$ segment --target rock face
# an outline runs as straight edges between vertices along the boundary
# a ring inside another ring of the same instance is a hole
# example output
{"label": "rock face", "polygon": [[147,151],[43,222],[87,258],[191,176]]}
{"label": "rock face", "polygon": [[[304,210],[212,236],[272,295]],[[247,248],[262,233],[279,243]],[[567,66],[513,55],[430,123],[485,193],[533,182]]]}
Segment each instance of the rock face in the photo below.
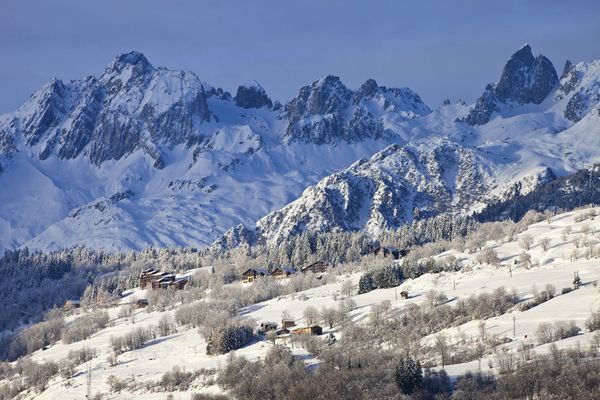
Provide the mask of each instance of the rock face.
{"label": "rock face", "polygon": [[262,86],[257,82],[255,81],[246,85],[240,85],[237,90],[237,93],[235,97],[235,102],[237,106],[244,108],[260,108],[264,107],[273,108],[273,103]]}
{"label": "rock face", "polygon": [[107,160],[117,160],[137,149],[142,149],[155,160],[155,167],[163,166],[161,146],[173,147],[200,135],[197,127],[210,118],[205,90],[199,79],[193,74],[153,67],[141,53],[131,52],[116,57],[99,79],[92,77],[66,84],[59,80],[54,80],[32,96],[19,112],[24,117],[15,125],[20,126],[24,137],[29,145],[43,144],[38,157],[43,160],[54,153],[61,159],[74,159],[84,152],[93,164],[98,165]]}
{"label": "rock face", "polygon": [[600,104],[600,61],[597,60],[590,63],[579,63],[575,65],[568,61],[565,66],[556,95],[557,100],[567,101],[563,116],[573,122],[578,122],[591,111]]}
{"label": "rock face", "polygon": [[[280,210],[266,216],[256,223],[256,237],[270,242],[276,242],[307,230],[320,232],[365,230],[374,235],[388,229],[394,229],[415,219],[459,210],[471,204],[485,193],[492,181],[488,164],[476,151],[444,140],[433,139],[418,146],[403,146],[393,145],[376,154],[369,160],[361,160],[345,170],[327,177],[314,186],[308,188],[299,199]],[[252,238],[251,234],[238,228],[229,232],[223,240]]]}
{"label": "rock face", "polygon": [[488,85],[483,94],[477,101],[475,106],[466,118],[466,122],[472,125],[482,125],[488,122],[493,112],[501,110],[505,106],[542,103],[558,83],[558,76],[551,61],[542,55],[533,57],[530,45],[526,45],[511,56],[504,68],[498,83]]}
{"label": "rock face", "polygon": [[420,97],[409,89],[390,89],[378,86],[374,79],[367,80],[358,91],[352,91],[345,86],[338,77],[330,75],[325,78],[314,82],[309,86],[301,88],[299,95],[287,104],[285,108],[285,114],[288,121],[288,125],[285,136],[288,142],[299,141],[320,144],[333,144],[340,141],[355,142],[368,138],[380,138],[388,134],[381,118],[382,114],[389,112],[396,113],[402,117],[408,119],[428,114],[432,111],[421,101]]}

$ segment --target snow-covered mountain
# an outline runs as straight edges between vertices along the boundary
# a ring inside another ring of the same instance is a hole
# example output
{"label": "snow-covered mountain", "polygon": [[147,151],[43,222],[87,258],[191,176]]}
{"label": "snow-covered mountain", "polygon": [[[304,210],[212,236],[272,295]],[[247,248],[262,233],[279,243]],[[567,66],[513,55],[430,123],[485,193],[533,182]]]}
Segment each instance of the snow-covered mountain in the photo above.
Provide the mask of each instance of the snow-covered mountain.
{"label": "snow-covered mountain", "polygon": [[194,73],[155,67],[141,54],[134,52],[117,56],[101,76],[66,83],[55,79],[37,92],[17,111],[0,117],[0,249],[22,246],[47,249],[79,244],[110,249],[138,249],[150,245],[208,245],[235,225],[218,243],[233,244],[240,238],[275,240],[308,229],[328,230],[365,229],[374,234],[421,216],[476,209],[493,196],[503,196],[514,182],[522,182],[523,191],[533,188],[540,179],[570,173],[600,159],[599,140],[600,62],[567,64],[559,81],[551,62],[543,56],[534,57],[528,45],[510,57],[498,83],[490,85],[475,105],[447,104],[433,111],[412,90],[381,87],[370,78],[357,91],[346,87],[338,77],[328,76],[300,89],[298,96],[284,105],[271,99],[257,81],[240,85],[235,96],[202,82]]}
{"label": "snow-covered mountain", "polygon": [[553,66],[545,57],[532,55],[530,46],[525,45],[508,60],[499,82],[488,86],[475,105],[468,107],[460,103],[452,105],[447,102],[439,109],[419,118],[413,135],[405,145],[393,145],[378,153],[368,160],[361,160],[345,170],[327,177],[305,191],[299,199],[259,220],[254,228],[249,229],[241,225],[231,229],[215,243],[215,248],[224,248],[246,243],[280,241],[291,235],[308,230],[320,232],[329,231],[364,230],[375,235],[386,229],[393,229],[413,220],[445,212],[468,212],[478,209],[493,200],[515,195],[514,184],[518,182],[519,194],[526,194],[540,184],[559,176],[569,174],[599,160],[598,141],[600,130],[600,65],[598,61],[573,65],[568,62],[559,82]]}
{"label": "snow-covered mountain", "polygon": [[[404,131],[407,138],[411,120],[430,111],[413,92],[407,89],[388,89],[368,80],[369,93],[355,92],[344,87],[338,78],[329,77],[301,90],[300,96],[285,107],[271,100],[257,81],[241,85],[235,96],[202,82],[194,73],[154,67],[140,52],[118,55],[101,76],[66,83],[55,79],[38,91],[16,112],[0,116],[0,239],[0,250],[25,245],[35,248],[55,248],[79,244],[110,249],[137,249],[147,246],[187,245],[200,246],[209,244],[229,227],[242,223],[252,226],[258,218],[285,205],[300,195],[307,186],[330,174],[345,168],[361,157],[368,157],[392,143],[405,140],[390,133]],[[289,134],[291,125],[317,123],[319,117],[340,122],[333,131],[313,129],[315,140]],[[341,105],[326,83],[331,81],[346,97]],[[370,128],[386,134],[375,135]]]}

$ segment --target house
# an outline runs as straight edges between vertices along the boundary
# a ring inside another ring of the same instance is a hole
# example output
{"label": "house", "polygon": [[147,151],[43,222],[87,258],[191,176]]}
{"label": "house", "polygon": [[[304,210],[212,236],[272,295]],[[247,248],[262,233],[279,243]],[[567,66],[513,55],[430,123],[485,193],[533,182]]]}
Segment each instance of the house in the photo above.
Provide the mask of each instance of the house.
{"label": "house", "polygon": [[275,331],[275,335],[278,337],[289,334],[291,332],[287,329],[283,328]]}
{"label": "house", "polygon": [[322,333],[322,329],[320,326],[316,325],[314,326],[299,328],[296,329],[292,332],[296,334],[317,335],[321,335]]}
{"label": "house", "polygon": [[171,275],[171,272],[163,272],[159,270],[151,268],[143,271],[140,274],[139,285],[141,289],[145,289],[148,284],[152,285],[153,282],[158,280],[167,275]]}
{"label": "house", "polygon": [[288,329],[286,328],[294,327],[295,325],[295,321],[291,319],[283,319],[281,325],[283,329]]}
{"label": "house", "polygon": [[133,308],[139,309],[140,308],[144,308],[149,305],[149,303],[147,299],[139,299],[133,304]]}
{"label": "house", "polygon": [[183,290],[188,282],[189,281],[188,277],[181,277],[176,279],[170,284],[170,285],[176,289],[179,290]]}
{"label": "house", "polygon": [[264,333],[277,330],[277,323],[273,322],[262,322],[259,327],[258,332],[260,333]]}
{"label": "house", "polygon": [[294,269],[289,267],[276,267],[269,275],[277,279],[284,279],[298,272]]}
{"label": "house", "polygon": [[242,281],[246,283],[248,283],[254,281],[257,277],[262,276],[264,276],[263,277],[267,275],[267,271],[263,269],[249,269],[242,273]]}
{"label": "house", "polygon": [[152,289],[168,289],[176,279],[175,274],[168,274],[168,273],[161,276],[160,279],[154,280],[152,282]]}
{"label": "house", "polygon": [[409,295],[407,291],[401,291],[400,294],[401,298],[406,299],[410,298],[409,297]]}
{"label": "house", "polygon": [[301,272],[304,273],[308,272],[319,273],[325,273],[329,267],[329,264],[323,261],[319,260],[301,268]]}
{"label": "house", "polygon": [[139,286],[142,290],[143,289],[147,286],[148,283],[151,283],[151,277],[155,274],[160,272],[160,271],[154,268],[148,268],[143,270],[142,270],[139,275]]}

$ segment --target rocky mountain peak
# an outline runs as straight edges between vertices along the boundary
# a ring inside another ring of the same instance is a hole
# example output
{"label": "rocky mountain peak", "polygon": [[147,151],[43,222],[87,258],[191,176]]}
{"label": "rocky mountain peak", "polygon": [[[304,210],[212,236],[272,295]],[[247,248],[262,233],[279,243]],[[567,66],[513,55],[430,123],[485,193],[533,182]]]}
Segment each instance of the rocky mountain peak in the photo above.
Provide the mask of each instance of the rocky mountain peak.
{"label": "rocky mountain peak", "polygon": [[528,104],[541,104],[558,84],[558,77],[555,69],[550,60],[542,55],[534,57],[530,46],[526,44],[511,56],[504,67],[499,81],[494,85],[488,85],[484,93],[477,101],[475,106],[466,118],[466,122],[472,125],[481,125],[488,122],[493,112],[500,110],[505,106],[511,107],[515,104],[519,105]]}
{"label": "rocky mountain peak", "polygon": [[239,86],[235,98],[236,105],[243,108],[260,108],[265,107],[272,108],[273,104],[271,100],[268,96],[264,88],[256,81],[252,81],[252,82]]}
{"label": "rocky mountain peak", "polygon": [[364,82],[361,86],[359,90],[359,94],[363,97],[371,97],[377,92],[378,86],[377,82],[373,79],[368,79],[368,80]]}
{"label": "rocky mountain peak", "polygon": [[145,56],[141,52],[135,51],[120,54],[115,57],[112,62],[107,69],[107,72],[112,73],[120,74],[124,70],[129,67],[131,67],[133,72],[139,74],[153,69],[152,65]]}

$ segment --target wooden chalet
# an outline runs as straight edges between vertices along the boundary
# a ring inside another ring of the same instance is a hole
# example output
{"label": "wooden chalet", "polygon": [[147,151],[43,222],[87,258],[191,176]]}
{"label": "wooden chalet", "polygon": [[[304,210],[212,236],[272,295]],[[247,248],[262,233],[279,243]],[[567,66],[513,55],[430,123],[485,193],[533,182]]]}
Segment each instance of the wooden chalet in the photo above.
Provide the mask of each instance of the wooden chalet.
{"label": "wooden chalet", "polygon": [[292,331],[296,334],[317,335],[321,335],[322,333],[322,329],[320,326],[316,325],[314,326],[298,328]]}
{"label": "wooden chalet", "polygon": [[177,278],[171,283],[171,287],[173,287],[178,290],[183,290],[189,281],[188,277],[179,277],[181,278]]}
{"label": "wooden chalet", "polygon": [[283,329],[286,329],[291,327],[295,327],[295,321],[291,319],[283,319],[281,325]]}
{"label": "wooden chalet", "polygon": [[294,269],[289,267],[278,267],[271,271],[270,276],[271,276],[277,279],[284,279],[298,272]]}
{"label": "wooden chalet", "polygon": [[267,275],[267,271],[263,269],[249,269],[242,273],[242,281],[246,283],[253,282],[257,277],[261,276],[263,277]]}
{"label": "wooden chalet", "polygon": [[152,289],[166,289],[170,288],[173,283],[174,283],[176,279],[175,274],[164,274],[160,279],[154,280],[152,282]]}
{"label": "wooden chalet", "polygon": [[277,330],[277,323],[273,322],[262,322],[259,327],[258,331],[260,332],[258,333],[266,333],[270,331],[274,331]]}
{"label": "wooden chalet", "polygon": [[160,272],[160,271],[154,268],[149,268],[142,270],[139,275],[139,288],[144,289],[148,284],[152,282],[152,278],[155,274]]}
{"label": "wooden chalet", "polygon": [[315,262],[314,262],[301,268],[301,272],[303,273],[310,272],[317,274],[318,273],[325,273],[330,266],[329,264],[324,261],[320,260]]}

